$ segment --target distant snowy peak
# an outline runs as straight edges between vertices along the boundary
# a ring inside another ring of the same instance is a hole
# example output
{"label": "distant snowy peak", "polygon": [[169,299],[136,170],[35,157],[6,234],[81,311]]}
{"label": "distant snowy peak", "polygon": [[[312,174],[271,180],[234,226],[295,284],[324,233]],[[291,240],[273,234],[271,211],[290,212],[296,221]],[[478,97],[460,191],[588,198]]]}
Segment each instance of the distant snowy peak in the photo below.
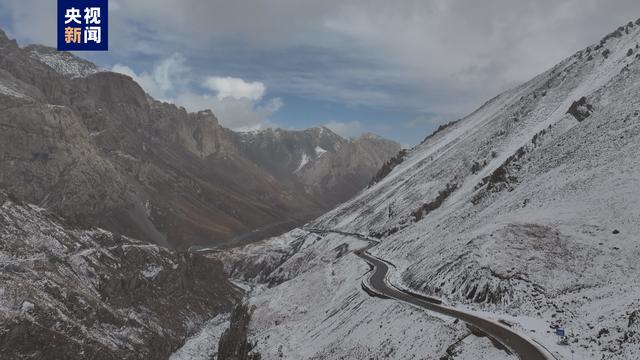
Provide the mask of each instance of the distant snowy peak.
{"label": "distant snowy peak", "polygon": [[46,64],[60,74],[66,77],[73,78],[85,77],[103,70],[91,62],[81,59],[68,52],[62,52],[49,47],[38,45],[30,45],[25,48],[29,53],[31,57]]}
{"label": "distant snowy peak", "polygon": [[326,136],[334,138],[338,137],[341,138],[343,137],[339,135],[330,129],[324,126],[317,126],[319,127],[314,127],[307,129],[307,131],[312,132],[318,135],[319,136]]}
{"label": "distant snowy peak", "polygon": [[347,141],[347,140],[325,127],[312,127],[307,129],[297,130],[293,129],[273,128],[255,129],[244,131],[237,131],[244,142],[259,141],[265,138],[280,138],[284,137],[288,138],[295,137],[306,137],[318,140],[321,139],[335,141]]}

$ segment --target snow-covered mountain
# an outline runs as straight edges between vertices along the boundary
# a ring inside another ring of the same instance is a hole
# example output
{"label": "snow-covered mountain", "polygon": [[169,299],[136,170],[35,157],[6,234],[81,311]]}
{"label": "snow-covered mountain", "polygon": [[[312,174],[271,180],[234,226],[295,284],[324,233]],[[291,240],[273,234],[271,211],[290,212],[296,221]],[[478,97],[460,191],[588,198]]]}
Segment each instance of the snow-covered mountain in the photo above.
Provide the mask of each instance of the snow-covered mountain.
{"label": "snow-covered mountain", "polygon": [[[508,319],[515,328],[550,349],[558,359],[635,359],[640,357],[639,317],[640,307],[640,143],[640,20],[627,24],[522,85],[494,97],[477,110],[426,138],[424,142],[390,162],[369,188],[306,226],[377,237],[382,243],[370,251],[397,266],[390,281],[495,319]],[[361,358],[373,354],[386,354],[386,358],[489,359],[508,357],[505,352],[493,352],[491,344],[471,337],[456,322],[386,300],[369,297],[358,286],[368,268],[360,259],[339,249],[362,247],[355,238],[339,234],[319,235],[299,229],[274,239],[231,252],[226,265],[228,273],[251,282],[266,283],[255,288],[252,302],[258,306],[251,326],[258,350],[270,356],[301,359]],[[570,345],[557,346],[552,327],[565,327]]]}
{"label": "snow-covered mountain", "polygon": [[197,246],[230,245],[287,230],[320,214],[352,196],[365,186],[381,165],[400,150],[399,144],[379,138],[345,139],[325,128],[302,131],[267,131],[257,134],[236,133],[221,126],[213,113],[207,110],[189,114],[184,108],[154,100],[128,76],[101,70],[95,65],[72,54],[41,46],[33,45],[21,48],[0,30],[0,187],[21,199],[56,212],[70,222],[85,226],[97,226],[135,238],[181,249]]}

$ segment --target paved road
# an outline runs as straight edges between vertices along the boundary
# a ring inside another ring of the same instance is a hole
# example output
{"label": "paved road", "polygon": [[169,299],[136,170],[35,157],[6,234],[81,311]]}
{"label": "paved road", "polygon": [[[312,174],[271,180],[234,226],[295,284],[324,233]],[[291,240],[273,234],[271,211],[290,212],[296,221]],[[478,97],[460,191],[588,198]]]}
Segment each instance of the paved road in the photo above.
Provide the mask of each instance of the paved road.
{"label": "paved road", "polygon": [[553,357],[549,357],[545,351],[541,350],[530,341],[517,334],[507,327],[471,314],[459,311],[453,308],[448,307],[420,298],[415,295],[397,290],[386,283],[385,278],[389,268],[386,263],[370,255],[365,251],[356,251],[356,255],[364,259],[374,267],[374,271],[369,280],[369,286],[375,291],[388,297],[409,303],[436,312],[459,319],[477,328],[481,331],[502,344],[508,348],[518,356],[521,360],[544,360],[553,359]]}
{"label": "paved road", "polygon": [[555,359],[551,354],[537,346],[532,341],[523,337],[504,325],[449,307],[441,305],[439,300],[427,298],[399,290],[391,286],[385,281],[389,268],[388,264],[369,254],[367,250],[379,244],[379,242],[364,235],[323,229],[307,228],[308,231],[321,234],[336,233],[347,236],[353,236],[371,243],[365,248],[355,251],[356,255],[362,258],[373,266],[373,273],[369,279],[368,286],[363,283],[363,287],[371,294],[371,290],[386,297],[402,301],[436,312],[459,319],[476,328],[486,335],[505,346],[522,360],[551,360]]}

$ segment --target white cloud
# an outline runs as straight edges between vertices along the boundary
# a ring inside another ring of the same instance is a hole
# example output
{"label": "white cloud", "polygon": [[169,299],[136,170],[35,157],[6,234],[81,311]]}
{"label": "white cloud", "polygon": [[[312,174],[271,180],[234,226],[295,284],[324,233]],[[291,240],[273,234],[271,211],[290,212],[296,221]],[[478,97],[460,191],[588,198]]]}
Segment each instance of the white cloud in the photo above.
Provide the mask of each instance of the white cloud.
{"label": "white cloud", "polygon": [[[618,0],[614,4],[596,0],[545,0],[522,2],[491,0],[480,2],[465,0],[407,0],[390,3],[385,0],[347,2],[336,0],[313,2],[282,0],[267,3],[187,0],[179,1],[161,0],[116,1],[121,7],[117,21],[124,23],[144,23],[144,33],[134,26],[113,26],[115,50],[138,52],[161,51],[165,48],[219,55],[219,59],[240,54],[243,58],[238,65],[241,70],[254,67],[258,57],[264,64],[260,77],[278,77],[278,82],[268,81],[270,88],[311,98],[372,107],[391,107],[437,113],[442,109],[461,115],[501,90],[525,80],[542,71],[576,50],[596,41],[604,34],[628,20],[637,5],[637,0]],[[219,97],[259,96],[259,88],[249,93],[219,91]],[[300,57],[301,53],[309,49],[314,57]]]}
{"label": "white cloud", "polygon": [[[56,22],[56,2],[51,1],[31,0],[4,0],[0,6],[0,10],[12,23],[12,34],[21,40],[21,45],[25,43],[37,43],[51,46],[55,46],[56,42],[56,32],[54,31]],[[6,24],[2,24],[3,29]],[[24,25],[29,23],[29,27]]]}
{"label": "white cloud", "polygon": [[268,101],[264,107],[265,109],[271,113],[273,113],[277,111],[283,107],[284,105],[284,101],[283,103],[282,99],[276,97]]}
{"label": "white cloud", "polygon": [[264,84],[260,82],[247,82],[240,78],[228,77],[209,77],[204,81],[204,86],[217,93],[218,99],[232,98],[237,100],[245,98],[251,100],[260,100],[263,96],[266,90],[266,88]]}
{"label": "white cloud", "polygon": [[[223,126],[239,131],[260,129],[275,126],[268,118],[283,106],[283,101],[279,98],[263,99],[266,92],[266,86],[261,82],[248,82],[240,78],[228,77],[208,77],[203,81],[193,78],[192,71],[186,63],[185,57],[180,54],[175,54],[160,61],[150,70],[137,73],[129,66],[117,64],[112,67],[112,71],[128,75],[141,85],[144,90],[158,100],[175,103],[176,105],[183,106],[189,111],[197,111],[211,108]],[[193,90],[202,84],[210,92],[198,93]]]}
{"label": "white cloud", "polygon": [[186,63],[186,59],[180,54],[176,53],[162,60],[154,66],[150,72],[144,71],[138,74],[134,70],[127,66],[122,64],[117,64],[112,67],[112,71],[124,74],[131,77],[142,86],[145,91],[155,98],[162,101],[170,101],[173,96],[187,86],[190,70]]}
{"label": "white cloud", "polygon": [[[438,113],[447,118],[462,116],[499,91],[534,76],[575,51],[597,41],[605,34],[637,16],[638,0],[548,0],[526,1],[491,0],[406,0],[395,2],[384,0],[354,1],[329,0],[321,1],[280,0],[267,2],[214,0],[111,0],[110,51],[100,57],[138,68],[136,62],[149,56],[160,57],[179,51],[201,60],[199,67],[200,78],[192,80],[189,90],[204,87],[216,98],[263,100],[267,88],[280,94],[377,109],[390,108],[419,113]],[[7,22],[6,26],[22,43],[33,42],[55,45],[55,2],[38,0],[0,0],[0,10]],[[170,78],[159,68],[137,74],[139,81],[148,92],[161,99],[173,99],[186,90],[169,91],[181,77]],[[238,77],[247,79],[264,78],[264,83],[222,77],[208,85],[206,75],[226,73],[206,73],[212,62],[232,71]],[[179,59],[174,59],[167,67],[180,65]]]}
{"label": "white cloud", "polygon": [[120,64],[116,64],[112,67],[111,71],[118,73],[120,73],[131,77],[138,82],[139,77],[135,72],[134,70],[129,67],[125,65]]}
{"label": "white cloud", "polygon": [[175,91],[178,84],[185,82],[191,70],[186,64],[186,59],[180,54],[177,53],[163,60],[155,66],[152,72],[152,77],[162,90],[168,92]]}
{"label": "white cloud", "polygon": [[358,121],[342,122],[331,120],[323,125],[328,128],[337,134],[343,137],[347,138],[352,137],[356,137],[360,135],[365,132],[365,130],[361,122]]}
{"label": "white cloud", "polygon": [[262,103],[246,98],[237,99],[229,97],[220,99],[212,94],[198,94],[191,92],[186,92],[179,94],[173,102],[185,107],[189,111],[193,112],[205,109],[212,109],[222,125],[237,131],[246,131],[262,129],[270,127],[277,127],[273,123],[269,121],[269,117],[279,110],[283,105],[282,99],[274,98]]}

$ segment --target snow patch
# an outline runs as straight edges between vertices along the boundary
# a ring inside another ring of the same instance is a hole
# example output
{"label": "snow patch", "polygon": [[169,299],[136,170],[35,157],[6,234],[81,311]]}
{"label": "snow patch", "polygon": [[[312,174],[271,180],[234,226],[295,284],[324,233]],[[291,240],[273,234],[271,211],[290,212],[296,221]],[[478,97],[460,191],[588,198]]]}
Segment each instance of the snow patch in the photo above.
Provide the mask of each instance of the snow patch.
{"label": "snow patch", "polygon": [[141,271],[142,275],[146,278],[153,278],[163,270],[163,267],[158,265],[153,264],[149,264],[145,269]]}
{"label": "snow patch", "polygon": [[14,88],[2,83],[0,83],[0,94],[2,94],[18,98],[24,98],[27,96]]}
{"label": "snow patch", "polygon": [[216,358],[219,339],[224,331],[229,327],[229,314],[221,314],[208,321],[197,333],[188,339],[181,348],[180,348],[169,357],[169,360],[210,360]]}
{"label": "snow patch", "polygon": [[39,47],[36,49],[32,49],[29,55],[33,58],[40,61],[49,66],[61,75],[73,78],[85,77],[89,75],[102,71],[97,66],[87,61],[80,59],[69,53],[63,52],[58,52],[53,49],[43,49]]}
{"label": "snow patch", "polygon": [[33,303],[28,301],[24,301],[21,306],[21,312],[26,313],[27,313],[34,309],[34,305]]}
{"label": "snow patch", "polygon": [[297,168],[294,172],[297,172],[301,170],[308,163],[310,159],[308,155],[305,153],[303,153],[301,159],[299,166]]}
{"label": "snow patch", "polygon": [[316,157],[320,157],[321,156],[328,151],[319,146],[316,146],[315,149]]}

